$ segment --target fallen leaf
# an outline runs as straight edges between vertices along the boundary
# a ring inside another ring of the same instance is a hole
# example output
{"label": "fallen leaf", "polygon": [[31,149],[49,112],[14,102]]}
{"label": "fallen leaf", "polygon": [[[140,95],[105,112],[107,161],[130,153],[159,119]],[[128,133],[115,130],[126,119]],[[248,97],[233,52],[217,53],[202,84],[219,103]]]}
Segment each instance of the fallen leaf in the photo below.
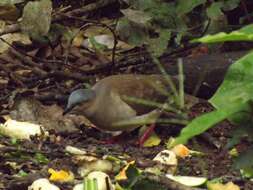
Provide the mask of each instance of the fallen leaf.
{"label": "fallen leaf", "polygon": [[134,164],[135,162],[136,161],[132,161],[128,163],[127,164],[115,177],[115,180],[119,181],[124,180],[128,179],[127,178],[126,172],[129,166]]}
{"label": "fallen leaf", "polygon": [[74,176],[72,172],[68,171],[62,170],[57,171],[51,168],[49,168],[48,170],[48,174],[49,173],[51,174],[49,179],[52,181],[63,182],[70,182],[74,180]]}
{"label": "fallen leaf", "polygon": [[145,142],[144,141],[143,147],[151,147],[159,145],[161,142],[161,140],[159,136],[154,132],[153,132]]}
{"label": "fallen leaf", "polygon": [[10,20],[12,21],[17,20],[20,15],[20,11],[17,9],[15,5],[5,4],[7,5],[1,5],[0,3],[0,19],[3,20]]}
{"label": "fallen leaf", "polygon": [[[94,49],[93,44],[91,40],[93,39],[94,40],[99,44],[103,45],[104,46],[108,49],[111,50],[114,46],[114,39],[113,35],[109,34],[100,34],[102,35],[90,36],[89,37],[89,38],[84,40],[82,44],[82,46],[90,49]],[[117,43],[117,49],[124,50],[128,50],[133,48],[134,47],[122,41],[118,40]]]}
{"label": "fallen leaf", "polygon": [[190,151],[187,147],[182,144],[178,144],[180,145],[176,145],[176,146],[172,148],[172,150],[176,155],[177,156],[183,158],[184,158],[190,155]]}
{"label": "fallen leaf", "polygon": [[233,182],[229,182],[225,184],[217,183],[207,183],[208,190],[240,190],[239,186],[235,185]]}
{"label": "fallen leaf", "polygon": [[187,186],[192,187],[199,186],[203,184],[207,181],[207,178],[203,177],[199,177],[187,176],[176,176],[169,174],[168,174],[165,176],[172,180]]}
{"label": "fallen leaf", "polygon": [[33,123],[16,121],[17,120],[8,119],[4,124],[0,124],[0,133],[4,135],[12,138],[21,139],[30,139],[31,136],[37,135],[41,135],[42,133],[41,126]]}
{"label": "fallen leaf", "polygon": [[[8,42],[8,43],[12,44],[14,41],[23,43],[24,44],[30,44],[31,42],[28,35],[19,33],[12,33],[14,34],[9,33],[11,34],[6,34],[0,37],[2,38]],[[10,46],[2,41],[0,41],[0,53],[2,53],[6,51],[10,48]]]}
{"label": "fallen leaf", "polygon": [[32,185],[28,187],[28,190],[60,190],[60,188],[55,185],[50,183],[48,179],[44,178],[39,178],[41,179],[38,179],[32,183]]}
{"label": "fallen leaf", "polygon": [[166,169],[167,173],[175,173],[175,172],[177,169],[178,161],[176,155],[173,151],[169,150],[164,150],[160,152],[152,159],[155,161],[157,161],[161,163],[165,171]]}

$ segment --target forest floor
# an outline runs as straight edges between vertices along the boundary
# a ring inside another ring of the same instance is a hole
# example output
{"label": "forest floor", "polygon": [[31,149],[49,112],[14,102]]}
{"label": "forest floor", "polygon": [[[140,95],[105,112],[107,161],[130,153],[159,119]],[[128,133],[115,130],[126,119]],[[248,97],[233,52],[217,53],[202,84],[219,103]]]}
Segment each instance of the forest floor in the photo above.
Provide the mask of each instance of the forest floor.
{"label": "forest floor", "polygon": [[[158,146],[146,148],[136,145],[138,137],[136,132],[129,133],[114,144],[103,144],[104,140],[109,138],[111,135],[106,135],[94,128],[81,127],[81,129],[73,132],[50,132],[50,136],[43,140],[35,138],[31,141],[26,140],[17,142],[5,137],[1,137],[0,142],[1,146],[0,165],[0,189],[19,190],[26,189],[33,181],[39,177],[49,177],[48,169],[51,168],[62,170],[72,171],[75,175],[77,180],[82,178],[77,173],[79,165],[74,160],[72,154],[66,154],[65,148],[69,145],[79,148],[86,151],[90,154],[101,158],[105,155],[117,157],[121,156],[127,158],[127,160],[134,160],[143,167],[148,167],[142,163],[153,159],[157,153],[165,149],[165,143],[171,135],[171,128],[176,128],[179,126],[158,126],[156,129],[157,134],[161,137],[162,143]],[[233,169],[233,158],[225,148],[231,129],[235,127],[225,120],[207,132],[208,136],[212,137],[211,142],[203,135],[195,138],[189,142],[187,146],[193,150],[202,152],[205,155],[187,157],[179,160],[176,174],[187,176],[204,176],[210,179],[221,179],[225,182],[232,181],[243,189],[248,190],[253,189],[253,182],[242,178],[240,172]],[[204,112],[210,111],[211,107],[205,103],[196,105],[192,110],[193,115],[198,115]],[[72,189],[72,184],[66,183],[59,183],[60,187],[65,190]],[[245,142],[237,146],[242,150],[248,146]],[[112,177],[116,174],[111,172]],[[27,175],[22,175],[24,173]]]}

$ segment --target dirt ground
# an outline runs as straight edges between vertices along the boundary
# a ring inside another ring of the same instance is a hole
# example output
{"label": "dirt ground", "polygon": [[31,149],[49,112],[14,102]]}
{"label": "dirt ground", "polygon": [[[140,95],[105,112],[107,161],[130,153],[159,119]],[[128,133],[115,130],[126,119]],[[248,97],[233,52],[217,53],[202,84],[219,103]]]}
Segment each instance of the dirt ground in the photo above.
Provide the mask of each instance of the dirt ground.
{"label": "dirt ground", "polygon": [[[156,130],[163,140],[159,146],[148,148],[140,148],[136,143],[138,137],[136,133],[127,134],[124,138],[119,140],[116,144],[104,144],[102,141],[110,136],[104,134],[93,128],[82,127],[81,130],[70,133],[54,133],[53,130],[48,138],[43,140],[39,139],[34,139],[31,141],[25,141],[15,142],[5,137],[1,137],[0,144],[5,146],[1,148],[0,163],[0,185],[1,189],[7,189],[11,190],[20,189],[18,190],[26,189],[31,182],[39,177],[48,177],[48,168],[61,169],[67,169],[72,171],[76,174],[77,170],[77,166],[73,161],[70,155],[66,154],[64,150],[67,145],[71,145],[95,153],[100,156],[107,155],[128,155],[130,159],[138,161],[151,160],[157,153],[165,148],[164,142],[169,138],[171,134],[179,130],[169,130],[169,127],[176,128],[179,126],[168,126],[168,128],[158,126]],[[253,189],[253,182],[242,178],[239,172],[233,169],[233,160],[226,149],[224,148],[229,137],[229,132],[234,126],[226,121],[221,123],[206,133],[211,139],[211,141],[202,135],[191,140],[188,145],[191,149],[205,153],[205,156],[194,156],[184,159],[180,159],[177,173],[178,175],[201,176],[207,176],[209,179],[222,178],[224,182],[232,181],[241,187],[241,189],[249,190]],[[194,114],[198,115],[211,109],[209,105],[205,104],[200,104],[191,109]],[[59,184],[62,188],[67,190],[72,188],[70,184]],[[21,170],[29,174],[23,177],[17,175]],[[38,153],[45,155],[47,161],[42,157],[38,159]]]}

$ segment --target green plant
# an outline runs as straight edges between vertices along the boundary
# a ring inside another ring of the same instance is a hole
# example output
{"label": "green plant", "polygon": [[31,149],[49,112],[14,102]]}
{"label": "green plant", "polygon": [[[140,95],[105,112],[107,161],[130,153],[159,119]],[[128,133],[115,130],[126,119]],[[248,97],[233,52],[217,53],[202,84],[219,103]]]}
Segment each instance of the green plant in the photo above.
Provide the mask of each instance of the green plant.
{"label": "green plant", "polygon": [[121,39],[127,40],[130,44],[139,46],[143,45],[147,45],[154,55],[158,56],[162,55],[167,48],[167,46],[170,41],[177,45],[179,45],[181,41],[184,37],[191,37],[196,34],[198,35],[205,31],[205,27],[209,26],[209,33],[220,31],[221,27],[223,30],[227,25],[226,17],[223,12],[236,8],[239,4],[241,0],[222,0],[210,2],[205,0],[193,0],[189,1],[181,0],[168,1],[162,0],[129,0],[129,8],[120,10],[124,16],[119,21],[117,26]]}
{"label": "green plant", "polygon": [[[214,95],[209,101],[215,108],[215,110],[194,119],[182,130],[180,134],[173,143],[173,145],[181,143],[185,143],[191,138],[202,133],[216,124],[225,119],[229,119],[232,122],[238,125],[237,133],[234,133],[234,138],[230,141],[229,146],[237,144],[241,137],[247,136],[251,140],[253,140],[252,126],[253,122],[252,112],[253,90],[253,85],[252,81],[253,75],[253,52],[251,52],[241,58],[231,65],[222,84]],[[248,25],[237,31],[234,31],[230,33],[219,33],[215,35],[209,35],[199,39],[193,40],[193,42],[202,42],[209,43],[231,41],[252,41],[253,25]],[[236,165],[239,168],[244,168],[253,167],[252,160],[245,162],[244,156],[247,158],[252,158],[253,152],[252,150],[248,150],[245,154],[241,154],[237,160]]]}

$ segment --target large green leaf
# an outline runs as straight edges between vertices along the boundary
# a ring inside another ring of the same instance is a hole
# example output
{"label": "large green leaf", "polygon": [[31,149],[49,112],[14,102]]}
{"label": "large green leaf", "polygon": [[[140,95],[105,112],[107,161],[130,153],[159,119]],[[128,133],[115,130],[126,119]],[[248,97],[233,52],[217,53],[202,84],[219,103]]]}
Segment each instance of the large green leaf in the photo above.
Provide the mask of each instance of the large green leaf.
{"label": "large green leaf", "polygon": [[195,39],[191,41],[193,42],[210,43],[224,42],[229,41],[253,41],[253,24],[251,24],[244,27],[239,30],[228,33],[222,32],[218,33],[214,35],[207,35],[201,38]]}
{"label": "large green leaf", "polygon": [[233,102],[236,99],[240,99],[243,101],[248,100],[253,98],[253,86],[252,88],[253,82],[252,84],[253,76],[253,52],[251,52],[237,61],[232,65],[230,67],[225,77],[224,81],[218,90],[215,94],[211,99],[210,102],[218,109],[222,109],[222,107]]}
{"label": "large green leaf", "polygon": [[253,77],[253,51],[237,61],[229,68],[228,72],[225,77],[224,81],[218,90],[215,94],[210,100],[212,104],[216,109],[215,111],[208,113],[196,118],[181,131],[180,135],[173,144],[185,143],[189,139],[193,137],[202,133],[224,119],[228,118],[232,121],[238,124],[249,124],[252,120],[251,107],[251,103],[253,99],[253,85],[252,81]]}
{"label": "large green leaf", "polygon": [[180,134],[170,146],[173,146],[178,144],[182,144],[186,143],[189,139],[204,132],[215,125],[216,124],[222,121],[233,114],[234,114],[241,110],[244,105],[241,104],[241,102],[237,102],[232,105],[228,105],[222,109],[216,110],[212,112],[208,113],[205,114],[194,119],[184,128],[182,130]]}
{"label": "large green leaf", "polygon": [[[224,81],[213,97],[210,99],[210,103],[217,109],[221,109],[228,104],[234,104],[235,101],[240,101],[242,104],[253,100],[253,85],[252,81],[253,77],[253,52],[251,52],[234,63],[229,69],[225,77]],[[252,120],[252,115],[247,113],[251,112],[251,105],[247,104],[242,108],[241,112],[229,118],[232,122],[239,124],[246,124]]]}

